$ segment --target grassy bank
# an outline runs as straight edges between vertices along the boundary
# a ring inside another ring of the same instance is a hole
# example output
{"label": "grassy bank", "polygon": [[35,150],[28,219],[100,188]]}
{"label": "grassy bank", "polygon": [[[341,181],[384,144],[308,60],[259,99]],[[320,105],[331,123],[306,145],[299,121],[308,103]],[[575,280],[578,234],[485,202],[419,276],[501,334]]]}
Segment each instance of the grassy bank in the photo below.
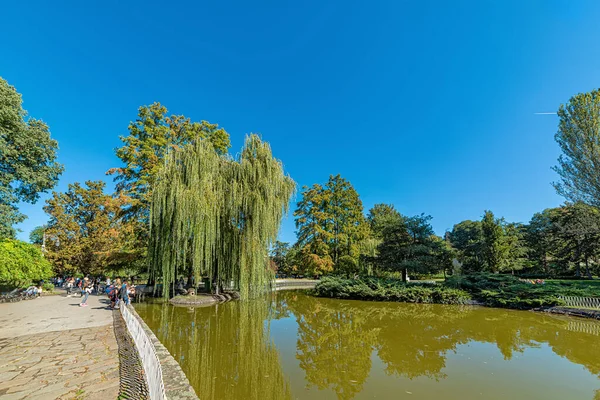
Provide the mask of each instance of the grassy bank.
{"label": "grassy bank", "polygon": [[355,279],[350,279],[339,277],[324,277],[316,286],[314,292],[317,296],[339,298],[381,301],[394,301],[416,303],[458,304],[465,304],[475,301],[489,306],[519,309],[528,309],[563,305],[558,296],[600,297],[600,281],[548,281],[543,284],[534,284],[522,281],[511,275],[478,274],[474,275],[451,277],[446,282],[425,284],[414,282],[406,284],[397,279],[366,277]]}

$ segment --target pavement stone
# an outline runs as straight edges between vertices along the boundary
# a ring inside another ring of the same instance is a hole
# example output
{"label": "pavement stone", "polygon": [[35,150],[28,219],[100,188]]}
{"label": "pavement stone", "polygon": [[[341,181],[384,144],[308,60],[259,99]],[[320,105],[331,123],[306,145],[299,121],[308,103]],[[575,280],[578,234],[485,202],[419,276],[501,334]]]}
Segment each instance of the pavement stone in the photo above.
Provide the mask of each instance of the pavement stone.
{"label": "pavement stone", "polygon": [[72,400],[116,399],[119,392],[119,361],[118,348],[113,328],[112,313],[107,310],[102,297],[90,296],[87,307],[78,307],[80,299],[61,296],[49,296],[34,300],[0,304],[0,400],[50,399]]}

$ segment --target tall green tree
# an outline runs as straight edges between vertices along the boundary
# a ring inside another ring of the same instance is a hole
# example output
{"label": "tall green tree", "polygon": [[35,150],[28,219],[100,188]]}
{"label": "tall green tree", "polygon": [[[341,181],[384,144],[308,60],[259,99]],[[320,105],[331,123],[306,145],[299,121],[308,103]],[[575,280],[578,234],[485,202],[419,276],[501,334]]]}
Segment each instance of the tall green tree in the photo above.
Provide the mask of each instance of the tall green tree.
{"label": "tall green tree", "polygon": [[165,156],[169,152],[180,148],[197,140],[207,140],[218,154],[225,154],[230,146],[229,134],[216,124],[212,124],[206,121],[194,122],[182,115],[168,115],[168,109],[159,103],[139,107],[137,119],[129,124],[129,135],[119,137],[123,143],[122,147],[116,149],[116,155],[123,162],[124,166],[110,169],[107,173],[115,176],[117,194],[129,197],[128,205],[124,209],[124,216],[128,219],[139,219],[139,234],[143,246],[148,234],[149,211],[152,193],[159,171],[163,168]]}
{"label": "tall green tree", "polygon": [[288,275],[292,272],[291,270],[291,266],[288,261],[289,261],[288,255],[290,251],[290,244],[286,242],[282,242],[278,240],[273,244],[270,254],[271,259],[275,265],[277,269],[277,273],[283,275]]}
{"label": "tall green tree", "polygon": [[376,204],[368,211],[367,219],[373,236],[378,239],[383,239],[385,228],[391,224],[400,222],[402,218],[401,214],[395,209],[393,205],[380,203],[381,204]]}
{"label": "tall green tree", "polygon": [[558,209],[545,209],[544,211],[535,213],[528,224],[525,229],[525,238],[529,252],[529,256],[533,263],[538,266],[544,273],[549,274],[551,273],[550,261],[553,257],[554,251],[556,248],[556,235],[554,222],[556,219],[555,214]]}
{"label": "tall green tree", "polygon": [[441,270],[436,254],[441,251],[439,240],[434,234],[433,229],[430,223],[431,216],[422,214],[411,217],[404,217],[398,220],[390,220],[383,230],[383,240],[378,249],[379,255],[379,264],[389,271],[398,271],[402,273],[402,278],[406,283],[409,273],[427,273]]}
{"label": "tall green tree", "polygon": [[44,239],[44,233],[47,227],[45,226],[37,226],[31,231],[29,235],[30,243],[42,246]]}
{"label": "tall green tree", "polygon": [[567,104],[561,105],[558,111],[559,125],[555,138],[563,153],[558,160],[558,165],[553,169],[560,175],[560,181],[553,184],[559,194],[574,202],[580,201],[597,206],[600,206],[600,151],[600,89],[595,89],[590,92],[578,94],[572,97]]}
{"label": "tall green tree", "polygon": [[487,270],[495,273],[500,271],[503,263],[508,256],[508,249],[505,244],[502,223],[500,219],[495,218],[493,212],[486,210],[481,222],[482,230],[482,253]]}
{"label": "tall green tree", "polygon": [[600,210],[595,207],[587,205],[581,202],[572,204],[568,204],[558,210],[554,215],[555,233],[561,241],[554,241],[556,248],[556,256],[564,261],[572,263],[575,268],[575,272],[576,276],[581,276],[581,269],[582,263],[585,267],[585,275],[591,278],[590,265],[592,261],[597,259],[600,254]]}
{"label": "tall green tree", "polygon": [[462,265],[462,270],[464,273],[477,272],[482,271],[484,260],[482,252],[482,248],[483,234],[481,221],[477,221],[465,220],[455,225],[448,236],[452,248],[456,249],[458,254],[457,257]]}
{"label": "tall green tree", "polygon": [[39,199],[39,194],[48,191],[56,185],[59,176],[63,170],[63,166],[56,162],[57,142],[51,138],[48,125],[42,121],[29,117],[22,106],[22,97],[8,82],[0,77],[0,238],[11,238],[15,236],[16,232],[14,225],[23,221],[27,217],[18,211],[18,201],[34,203]]}
{"label": "tall green tree", "polygon": [[527,257],[530,251],[528,247],[525,235],[526,235],[526,226],[519,223],[507,223],[503,225],[503,246],[507,249],[506,256],[501,265],[501,270],[514,272],[524,269],[527,265]]}
{"label": "tall green tree", "polygon": [[351,263],[357,265],[359,257],[359,243],[368,236],[368,228],[363,213],[363,206],[358,194],[350,183],[339,175],[332,175],[325,186],[316,184],[311,187],[304,187],[301,200],[298,204],[295,212],[298,244],[302,250],[304,262],[314,271],[319,274],[330,271],[334,265],[338,265],[342,259],[345,267]]}

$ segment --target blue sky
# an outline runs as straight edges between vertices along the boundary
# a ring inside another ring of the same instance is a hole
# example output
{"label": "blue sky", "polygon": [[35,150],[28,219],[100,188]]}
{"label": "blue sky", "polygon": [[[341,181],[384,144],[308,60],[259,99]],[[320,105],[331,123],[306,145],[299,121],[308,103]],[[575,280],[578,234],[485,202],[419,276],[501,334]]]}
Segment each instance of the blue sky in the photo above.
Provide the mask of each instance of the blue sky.
{"label": "blue sky", "polygon": [[[550,184],[557,177],[551,169],[560,153],[553,139],[558,117],[533,113],[554,111],[573,94],[598,87],[600,80],[600,1],[344,1],[187,2],[117,1],[92,2],[9,1],[2,6],[0,74],[22,93],[26,110],[47,122],[60,146],[59,158],[66,169],[56,190],[65,190],[68,183],[109,178],[104,172],[120,163],[113,154],[139,106],[159,100],[172,112],[220,124],[231,134],[234,153],[240,149],[245,133],[260,132],[300,187],[326,181],[330,174],[340,174],[352,182],[367,209],[377,202],[393,203],[404,214],[431,213],[436,232],[441,234],[463,219],[478,219],[486,208],[511,221],[527,222],[534,212],[562,203]],[[30,218],[20,226],[24,240],[32,228],[46,222],[42,201],[21,208]],[[292,217],[282,226],[281,239],[292,242],[296,235]]]}

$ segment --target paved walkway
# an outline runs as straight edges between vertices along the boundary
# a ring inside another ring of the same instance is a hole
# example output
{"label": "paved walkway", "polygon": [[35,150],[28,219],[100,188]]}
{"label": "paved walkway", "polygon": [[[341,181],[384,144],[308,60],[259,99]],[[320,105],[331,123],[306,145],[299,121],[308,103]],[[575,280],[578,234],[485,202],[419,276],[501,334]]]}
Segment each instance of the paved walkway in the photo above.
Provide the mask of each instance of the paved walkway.
{"label": "paved walkway", "polygon": [[89,296],[88,307],[79,307],[80,297],[69,298],[63,295],[57,296],[49,296],[38,299],[11,303],[0,304],[0,400],[25,399],[87,399],[116,399],[119,391],[119,360],[117,344],[113,329],[112,312],[106,308],[106,297]]}

